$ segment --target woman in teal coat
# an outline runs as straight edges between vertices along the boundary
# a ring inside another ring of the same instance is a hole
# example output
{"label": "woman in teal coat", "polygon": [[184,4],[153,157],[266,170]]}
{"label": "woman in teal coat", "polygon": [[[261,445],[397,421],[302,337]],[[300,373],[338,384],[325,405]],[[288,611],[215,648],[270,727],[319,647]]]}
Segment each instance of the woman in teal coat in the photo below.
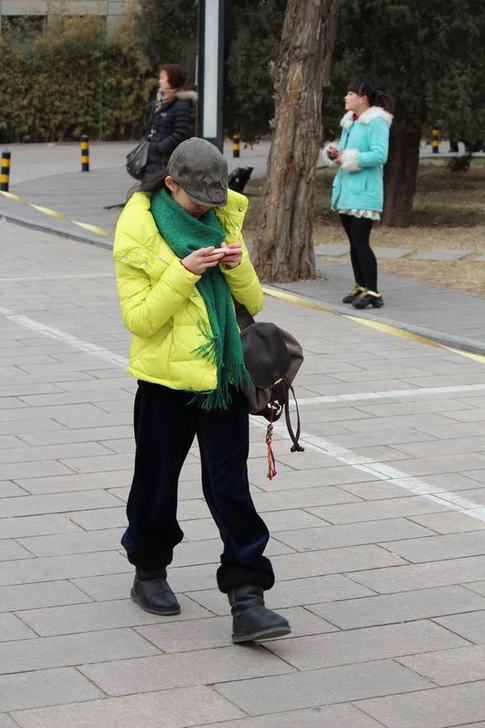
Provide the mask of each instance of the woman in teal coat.
{"label": "woman in teal coat", "polygon": [[355,308],[380,307],[385,303],[377,288],[377,262],[369,241],[374,220],[379,220],[383,207],[383,166],[387,161],[389,141],[389,131],[393,118],[390,111],[393,107],[392,99],[374,88],[369,82],[350,83],[345,98],[346,113],[340,122],[343,130],[339,144],[329,144],[322,150],[326,164],[339,167],[332,188],[332,209],[337,210],[350,243],[350,252],[355,281],[353,287],[343,299],[343,303],[351,303]]}

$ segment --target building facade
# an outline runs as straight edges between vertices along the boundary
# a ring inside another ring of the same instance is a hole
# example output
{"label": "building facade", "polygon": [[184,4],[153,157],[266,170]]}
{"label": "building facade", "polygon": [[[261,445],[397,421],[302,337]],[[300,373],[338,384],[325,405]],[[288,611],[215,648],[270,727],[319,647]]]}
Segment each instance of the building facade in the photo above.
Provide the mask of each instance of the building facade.
{"label": "building facade", "polygon": [[0,0],[0,33],[3,27],[12,25],[18,20],[31,22],[34,28],[40,30],[51,20],[57,16],[83,16],[88,15],[100,17],[105,20],[108,34],[110,33],[123,18],[133,0]]}

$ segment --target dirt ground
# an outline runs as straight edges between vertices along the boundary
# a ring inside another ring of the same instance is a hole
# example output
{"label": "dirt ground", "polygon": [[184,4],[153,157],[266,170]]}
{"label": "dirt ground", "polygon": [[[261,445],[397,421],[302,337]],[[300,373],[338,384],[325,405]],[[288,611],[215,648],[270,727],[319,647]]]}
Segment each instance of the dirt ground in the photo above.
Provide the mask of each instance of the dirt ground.
{"label": "dirt ground", "polygon": [[[485,262],[472,261],[474,256],[485,255],[485,158],[473,159],[470,170],[465,173],[453,173],[448,170],[446,158],[421,160],[411,226],[407,228],[391,228],[378,224],[374,226],[372,241],[375,246],[409,248],[412,252],[404,258],[393,260],[380,260],[379,265],[382,270],[485,297]],[[316,205],[314,225],[314,239],[316,245],[346,242],[337,215],[329,210],[333,172],[329,170],[318,170],[316,182]],[[257,180],[248,184],[245,190],[251,202],[245,227],[248,239],[253,237],[258,218],[263,181]],[[470,249],[470,255],[453,262],[424,261],[412,259],[414,254],[434,248]],[[328,259],[342,262],[347,258],[341,256]]]}

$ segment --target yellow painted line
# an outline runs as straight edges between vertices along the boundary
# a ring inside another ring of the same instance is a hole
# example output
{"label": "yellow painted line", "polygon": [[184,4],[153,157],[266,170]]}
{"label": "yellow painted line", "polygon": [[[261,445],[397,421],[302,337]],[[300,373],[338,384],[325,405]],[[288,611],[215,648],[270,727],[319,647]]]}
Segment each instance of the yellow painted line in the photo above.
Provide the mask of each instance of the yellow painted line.
{"label": "yellow painted line", "polygon": [[406,339],[410,341],[445,350],[455,353],[481,363],[485,363],[485,356],[457,349],[437,342],[431,339],[391,325],[343,313],[337,312],[321,304],[306,299],[294,294],[288,294],[282,291],[263,287],[263,291],[266,295],[283,300],[291,303],[345,318],[359,324],[390,335]]}
{"label": "yellow painted line", "polygon": [[287,301],[302,306],[312,309],[321,311],[333,315],[340,316],[343,315],[321,304],[309,300],[293,294],[289,294],[278,290],[262,287],[263,292],[267,295]]}
{"label": "yellow painted line", "polygon": [[71,219],[64,214],[50,208],[32,203],[27,200],[22,196],[9,192],[0,191],[0,194],[13,201],[30,207],[44,214],[54,218],[69,222],[75,225],[83,228],[103,237],[113,238],[111,232],[101,227]]}
{"label": "yellow painted line", "polygon": [[485,363],[485,355],[478,354],[457,349],[446,346],[442,347],[445,348],[454,353],[457,353],[461,355],[481,363]]}
{"label": "yellow painted line", "polygon": [[107,230],[103,228],[91,224],[80,222],[81,221],[70,220],[70,222],[104,237],[113,238],[112,234]]}
{"label": "yellow painted line", "polygon": [[390,325],[346,314],[342,314],[342,317],[349,319],[360,324],[391,335],[427,345],[439,348],[444,348],[441,344],[430,339],[406,330]]}

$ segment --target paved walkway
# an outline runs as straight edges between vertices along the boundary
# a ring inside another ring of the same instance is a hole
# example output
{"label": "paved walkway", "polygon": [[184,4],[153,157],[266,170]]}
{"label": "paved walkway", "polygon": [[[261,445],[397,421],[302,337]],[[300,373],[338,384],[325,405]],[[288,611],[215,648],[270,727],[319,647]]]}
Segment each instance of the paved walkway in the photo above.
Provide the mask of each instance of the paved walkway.
{"label": "paved walkway", "polygon": [[[92,172],[66,171],[79,163],[77,145],[19,145],[12,153],[14,158],[11,191],[23,196],[26,201],[60,212],[70,219],[101,227],[112,235],[120,209],[135,181],[128,175],[120,162],[131,147],[130,143],[93,145],[91,157]],[[485,354],[485,323],[483,299],[469,294],[455,292],[390,274],[381,274],[380,284],[386,303],[383,309],[356,315],[397,325],[447,344]],[[326,260],[327,255],[344,255],[347,249],[345,245],[332,244],[316,246],[319,277],[316,281],[288,285],[284,287],[341,310],[342,295],[350,286],[349,264],[341,265]],[[90,242],[111,249],[112,240],[65,220],[54,218],[30,206],[0,196],[0,216],[46,231],[55,231],[65,236]],[[255,175],[264,174],[268,144],[264,142],[251,149],[241,149],[241,159],[232,159],[230,145],[226,144],[225,152],[231,169],[248,164],[255,167]],[[471,251],[443,249],[438,248],[426,254],[442,260],[451,260],[465,255]],[[391,248],[377,250],[381,257],[398,257],[410,254],[404,244],[401,249]],[[483,256],[477,256],[477,265],[484,266]]]}
{"label": "paved walkway", "polygon": [[274,319],[301,339],[306,357],[298,382],[305,453],[291,454],[283,428],[277,427],[278,476],[270,482],[265,476],[264,427],[252,418],[249,472],[254,500],[273,533],[269,548],[278,581],[266,600],[291,620],[292,635],[257,646],[232,646],[228,605],[214,582],[221,542],[201,495],[198,450],[193,448],[181,476],[180,519],[186,538],[177,550],[169,578],[183,605],[180,616],[162,618],[142,612],[128,597],[133,573],[120,547],[133,455],[131,424],[135,382],[123,372],[129,337],[119,320],[110,251],[6,223],[1,227],[0,320],[0,728],[348,728],[443,728],[485,725],[485,365],[452,352],[380,333],[350,320],[268,297],[263,318]]}

